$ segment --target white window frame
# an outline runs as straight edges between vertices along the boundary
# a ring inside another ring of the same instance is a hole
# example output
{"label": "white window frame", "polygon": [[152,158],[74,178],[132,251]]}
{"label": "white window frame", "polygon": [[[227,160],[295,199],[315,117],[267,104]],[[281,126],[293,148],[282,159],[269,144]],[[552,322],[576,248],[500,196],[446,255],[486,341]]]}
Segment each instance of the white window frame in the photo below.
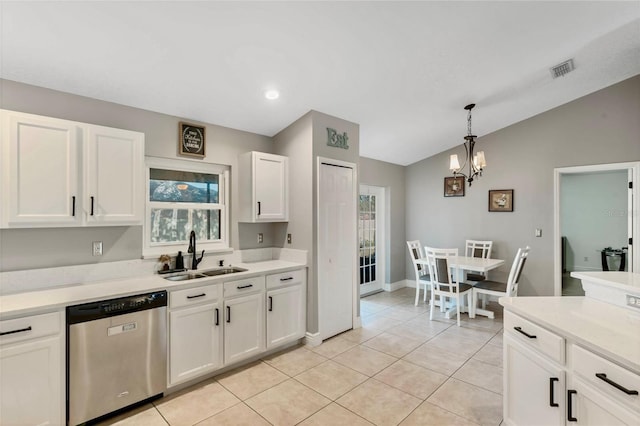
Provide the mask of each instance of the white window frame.
{"label": "white window frame", "polygon": [[[188,247],[184,242],[175,243],[171,242],[151,243],[151,210],[153,202],[149,201],[150,169],[176,170],[210,174],[218,174],[220,178],[219,185],[220,225],[220,239],[214,242],[197,241],[197,251],[204,250],[208,253],[217,252],[228,252],[233,250],[229,247],[229,201],[230,197],[229,186],[229,166],[175,159],[169,159],[154,157],[145,157],[145,223],[143,233],[143,258],[149,258],[156,257],[162,254],[167,254],[175,256],[179,250],[186,254]],[[201,203],[163,203],[169,205],[174,205],[184,208],[191,208],[201,206]]]}

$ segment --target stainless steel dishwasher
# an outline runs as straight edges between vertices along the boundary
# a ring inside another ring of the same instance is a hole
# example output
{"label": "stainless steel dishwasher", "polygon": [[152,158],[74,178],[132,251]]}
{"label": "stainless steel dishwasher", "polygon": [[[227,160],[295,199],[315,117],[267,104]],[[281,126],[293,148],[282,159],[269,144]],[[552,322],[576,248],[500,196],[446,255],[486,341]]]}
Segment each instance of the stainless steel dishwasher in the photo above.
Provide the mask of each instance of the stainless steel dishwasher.
{"label": "stainless steel dishwasher", "polygon": [[166,317],[167,295],[166,290],[145,294],[67,307],[67,424],[72,425],[81,424],[161,394],[166,390],[167,353],[166,336]]}

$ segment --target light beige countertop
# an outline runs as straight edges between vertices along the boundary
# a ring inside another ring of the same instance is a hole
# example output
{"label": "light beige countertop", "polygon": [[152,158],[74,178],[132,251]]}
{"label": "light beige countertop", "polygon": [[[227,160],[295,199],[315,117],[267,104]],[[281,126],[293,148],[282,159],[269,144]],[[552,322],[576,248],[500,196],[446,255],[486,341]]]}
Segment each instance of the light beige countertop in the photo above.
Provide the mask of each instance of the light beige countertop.
{"label": "light beige countertop", "polygon": [[90,302],[133,295],[152,291],[184,289],[211,283],[218,283],[227,282],[259,275],[284,272],[306,267],[306,264],[285,260],[265,260],[256,262],[242,263],[234,263],[233,266],[246,269],[248,271],[212,277],[201,278],[184,281],[170,281],[164,279],[165,275],[159,275],[155,274],[141,277],[115,279],[75,285],[69,285],[47,289],[0,296],[0,319],[7,319],[20,316],[51,311],[73,305]]}
{"label": "light beige countertop", "polygon": [[569,340],[619,364],[624,366],[640,375],[640,313],[628,308],[617,306],[587,297],[566,297],[503,297],[499,299],[500,304],[507,310],[524,317],[556,333],[565,337]]}

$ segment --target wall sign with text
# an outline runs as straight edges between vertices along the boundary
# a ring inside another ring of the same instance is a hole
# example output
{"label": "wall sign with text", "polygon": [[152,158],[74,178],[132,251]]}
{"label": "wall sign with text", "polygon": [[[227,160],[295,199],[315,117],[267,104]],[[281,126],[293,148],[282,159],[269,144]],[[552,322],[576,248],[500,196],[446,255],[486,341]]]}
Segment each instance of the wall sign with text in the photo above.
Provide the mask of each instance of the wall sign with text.
{"label": "wall sign with text", "polygon": [[205,127],[186,123],[181,121],[179,124],[179,153],[182,155],[187,155],[205,158]]}
{"label": "wall sign with text", "polygon": [[327,145],[333,147],[345,149],[349,150],[348,141],[348,136],[346,132],[339,134],[336,130],[331,128],[327,128]]}

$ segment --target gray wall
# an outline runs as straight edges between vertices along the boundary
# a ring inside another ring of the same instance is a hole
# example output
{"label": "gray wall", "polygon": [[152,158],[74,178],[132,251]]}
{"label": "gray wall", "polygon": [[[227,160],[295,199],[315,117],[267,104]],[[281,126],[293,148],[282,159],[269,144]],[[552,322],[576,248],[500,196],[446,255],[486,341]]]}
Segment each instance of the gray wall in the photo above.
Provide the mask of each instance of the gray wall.
{"label": "gray wall", "polygon": [[[0,230],[0,271],[4,271],[95,263],[120,260],[139,259],[142,255],[142,231],[139,227],[56,228],[39,230],[29,229]],[[5,80],[0,80],[0,107],[6,109],[119,128],[145,132],[145,155],[158,157],[188,159],[177,154],[178,122],[184,119],[153,112]],[[232,207],[238,204],[238,192],[234,184],[237,180],[237,155],[250,150],[273,152],[274,146],[272,138],[202,122],[206,126],[207,158],[197,161],[231,166],[231,200],[230,245],[236,249],[274,246],[275,242],[274,226],[270,224],[239,224]],[[91,257],[91,241],[103,240],[105,255],[101,257]],[[266,236],[263,244],[257,244],[256,235],[260,231]]]}
{"label": "gray wall", "polygon": [[[566,237],[566,270],[575,271],[602,270],[601,257],[599,251],[606,247],[619,248],[627,246],[628,232],[628,178],[626,169],[621,171],[578,174],[562,174],[560,187],[561,201],[561,235]],[[611,261],[612,266],[619,267],[619,256]]]}
{"label": "gray wall", "polygon": [[[507,259],[507,265],[494,274],[495,278],[504,279],[517,248],[529,244],[532,249],[521,281],[519,295],[554,295],[553,188],[553,170],[557,167],[636,161],[640,160],[640,75],[480,138],[476,147],[485,152],[488,165],[483,177],[466,188],[466,197],[443,198],[443,177],[451,175],[448,166],[449,154],[463,155],[465,149],[461,146],[408,166],[406,172],[406,193],[415,195],[406,199],[407,239],[420,239],[426,245],[463,248],[465,239],[488,239],[494,241],[493,257]],[[489,213],[487,203],[489,189],[514,189],[514,213]],[[411,266],[407,255],[405,265],[406,277],[410,279]],[[534,228],[543,228],[543,238],[534,238]],[[477,109],[481,112],[482,106],[479,102]]]}
{"label": "gray wall", "polygon": [[391,284],[405,279],[405,261],[407,253],[405,226],[405,167],[377,160],[361,157],[359,167],[361,184],[371,185],[385,188],[385,228],[386,232],[385,251],[387,255],[385,261],[385,283]]}

